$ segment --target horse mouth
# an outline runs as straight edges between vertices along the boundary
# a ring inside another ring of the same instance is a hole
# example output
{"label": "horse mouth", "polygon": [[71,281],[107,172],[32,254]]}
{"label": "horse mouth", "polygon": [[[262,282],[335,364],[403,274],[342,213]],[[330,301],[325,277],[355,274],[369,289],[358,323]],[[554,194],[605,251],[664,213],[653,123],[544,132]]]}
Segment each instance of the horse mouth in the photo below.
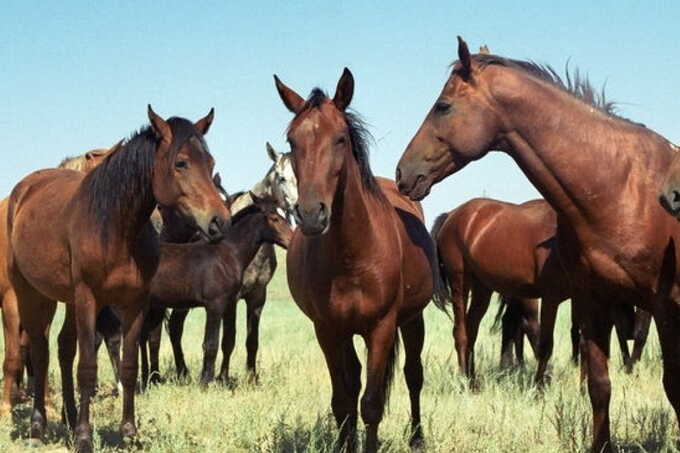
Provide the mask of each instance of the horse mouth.
{"label": "horse mouth", "polygon": [[421,174],[416,177],[415,182],[409,187],[402,183],[398,185],[399,190],[403,195],[408,196],[411,200],[416,201],[420,201],[426,197],[430,192],[431,188],[431,184],[429,181],[429,179],[422,174]]}

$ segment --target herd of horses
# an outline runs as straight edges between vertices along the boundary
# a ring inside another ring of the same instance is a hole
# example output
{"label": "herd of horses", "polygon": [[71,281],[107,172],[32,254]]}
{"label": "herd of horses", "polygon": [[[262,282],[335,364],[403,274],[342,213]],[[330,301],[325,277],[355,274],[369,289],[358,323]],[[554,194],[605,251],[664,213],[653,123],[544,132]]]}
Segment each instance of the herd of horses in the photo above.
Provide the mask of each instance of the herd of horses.
{"label": "herd of horses", "polygon": [[[355,452],[359,412],[365,425],[365,452],[378,451],[378,430],[394,374],[400,342],[405,350],[404,373],[411,403],[410,443],[415,449],[423,446],[420,401],[423,379],[424,309],[430,301],[445,312],[452,305],[459,370],[475,382],[474,346],[493,291],[501,293],[504,306],[502,364],[512,363],[513,344],[521,361],[523,338],[526,334],[538,358],[536,385],[544,387],[558,305],[571,299],[573,358],[580,353],[593,411],[593,451],[611,451],[609,409],[611,390],[608,369],[611,330],[616,327],[628,372],[640,357],[652,317],[657,325],[664,366],[663,385],[677,416],[680,409],[680,275],[675,242],[680,239],[680,161],[675,145],[644,126],[617,116],[609,104],[581,76],[561,78],[549,67],[490,54],[486,48],[474,55],[459,37],[458,55],[446,84],[398,163],[395,181],[373,176],[368,159],[369,134],[360,117],[350,110],[355,81],[345,68],[332,98],[316,87],[306,99],[274,76],[277,93],[293,117],[286,131],[291,152],[280,154],[266,145],[273,164],[265,178],[249,191],[230,196],[223,189],[204,138],[213,122],[214,112],[195,122],[176,117],[164,119],[148,107],[149,124],[108,150],[97,150],[26,176],[0,204],[0,253],[7,257],[0,274],[5,349],[2,415],[9,413],[27,366],[34,391],[29,436],[39,440],[45,433],[49,329],[59,300],[66,303],[65,319],[57,340],[62,384],[63,420],[73,433],[76,452],[93,451],[90,405],[96,386],[98,345],[105,340],[122,394],[121,436],[134,437],[138,350],[142,358],[142,383],[160,382],[158,356],[163,320],[167,320],[178,376],[189,375],[181,345],[183,324],[189,309],[202,306],[206,311],[201,385],[214,381],[221,325],[223,361],[217,379],[229,383],[230,358],[235,342],[237,301],[247,301],[247,370],[255,381],[259,324],[268,285],[277,266],[274,244],[287,248],[287,280],[294,301],[312,322],[332,383],[331,408],[339,429],[338,448]],[[493,150],[507,152],[545,198],[518,205],[487,199],[473,199],[437,218],[431,232],[426,231],[421,203],[433,185]],[[362,367],[352,338],[361,335],[367,348],[365,389],[360,402]],[[73,369],[76,351],[80,352],[77,373],[80,401],[76,405]],[[626,339],[636,339],[632,357],[628,352]]]}

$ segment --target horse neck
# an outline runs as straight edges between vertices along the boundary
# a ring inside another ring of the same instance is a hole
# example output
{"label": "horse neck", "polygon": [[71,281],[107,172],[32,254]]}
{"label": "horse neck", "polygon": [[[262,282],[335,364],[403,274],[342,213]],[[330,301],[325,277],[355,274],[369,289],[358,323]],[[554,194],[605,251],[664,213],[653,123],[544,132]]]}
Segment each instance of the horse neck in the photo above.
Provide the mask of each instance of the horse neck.
{"label": "horse neck", "polygon": [[233,255],[244,268],[254,259],[255,255],[264,241],[263,229],[265,228],[265,219],[263,215],[257,214],[249,214],[230,227],[228,235],[222,242],[229,246],[229,253]]}
{"label": "horse neck", "polygon": [[667,141],[651,131],[605,114],[557,88],[535,81],[529,81],[526,90],[530,95],[519,96],[507,103],[506,111],[511,127],[505,138],[510,145],[509,153],[528,178],[552,206],[572,224],[595,223],[600,219],[611,218],[612,212],[630,212],[631,203],[638,203],[637,209],[645,209],[651,203],[657,203],[656,194],[642,197],[620,196],[634,187],[641,188],[643,192],[655,191],[662,169],[668,166],[671,154]]}
{"label": "horse neck", "polygon": [[262,180],[255,184],[251,190],[251,192],[255,194],[258,197],[272,196],[273,195],[271,187],[268,182],[266,175]]}
{"label": "horse neck", "polygon": [[384,198],[377,194],[370,193],[364,186],[359,165],[349,152],[345,159],[345,164],[341,173],[332,209],[331,222],[328,233],[323,236],[338,251],[340,256],[349,254],[354,255],[368,252],[368,246],[375,241],[370,240],[376,233],[375,223],[377,218],[384,222],[389,217],[382,212],[387,202]]}

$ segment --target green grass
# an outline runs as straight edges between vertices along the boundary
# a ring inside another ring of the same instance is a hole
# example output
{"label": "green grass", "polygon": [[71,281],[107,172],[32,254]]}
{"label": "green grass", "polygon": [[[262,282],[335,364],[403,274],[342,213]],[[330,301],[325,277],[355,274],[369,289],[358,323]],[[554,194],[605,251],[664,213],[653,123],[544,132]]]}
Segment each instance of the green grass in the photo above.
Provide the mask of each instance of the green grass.
{"label": "green grass", "polygon": [[[232,374],[238,383],[233,389],[215,384],[204,391],[195,385],[202,357],[203,311],[197,308],[189,316],[183,342],[194,383],[180,383],[172,380],[174,366],[168,339],[164,335],[161,354],[161,371],[170,381],[136,398],[139,435],[136,450],[152,452],[322,452],[331,450],[337,432],[330,411],[330,380],[309,320],[300,312],[288,293],[283,260],[269,290],[269,298],[262,317],[259,361],[260,383],[252,386],[245,381],[245,304],[239,307],[237,346],[232,362]],[[555,353],[551,365],[552,384],[542,396],[531,383],[536,362],[530,352],[526,368],[506,373],[498,369],[500,336],[490,332],[493,304],[482,326],[477,347],[477,366],[481,385],[480,392],[470,392],[456,370],[450,320],[431,305],[426,311],[426,341],[424,351],[425,383],[421,400],[427,452],[567,452],[587,450],[590,440],[591,409],[587,396],[579,391],[578,370],[569,363],[569,307],[565,304],[558,318]],[[611,364],[613,387],[611,410],[613,436],[619,449],[626,452],[673,451],[677,435],[676,421],[662,388],[660,354],[656,335],[653,331],[641,362],[632,376],[622,373],[619,353],[615,347]],[[409,419],[408,395],[401,371],[397,371],[390,404],[380,428],[383,452],[409,452],[406,435]],[[100,452],[124,449],[117,432],[121,413],[121,399],[100,396],[94,405],[95,445]],[[0,452],[24,451],[27,445],[29,405],[16,407],[12,420],[0,420]],[[66,434],[53,410],[45,444],[34,451],[66,451]],[[61,409],[55,339],[61,320],[60,312],[52,330],[50,377],[52,406]],[[102,348],[99,365],[100,392],[106,396],[113,387],[111,370]]]}

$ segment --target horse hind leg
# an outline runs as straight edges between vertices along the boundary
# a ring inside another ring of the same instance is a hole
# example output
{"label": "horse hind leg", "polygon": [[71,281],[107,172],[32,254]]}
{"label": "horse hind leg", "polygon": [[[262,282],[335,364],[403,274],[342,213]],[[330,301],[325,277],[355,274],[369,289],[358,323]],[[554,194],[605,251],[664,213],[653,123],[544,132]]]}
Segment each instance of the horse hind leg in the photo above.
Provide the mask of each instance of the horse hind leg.
{"label": "horse hind leg", "polygon": [[[223,359],[218,379],[223,383],[229,385],[230,381],[229,372],[231,356],[235,347],[236,331],[236,316],[237,300],[229,300],[222,315],[223,333],[221,345]],[[218,334],[219,332],[219,324],[218,326]]]}
{"label": "horse hind leg", "polygon": [[9,289],[5,294],[2,303],[2,317],[4,337],[5,355],[3,365],[3,369],[4,379],[2,403],[0,407],[0,418],[7,416],[11,413],[13,395],[17,392],[23,371],[23,363],[21,355],[21,337],[19,321],[19,315],[16,298],[13,290]]}
{"label": "horse hind leg", "polygon": [[541,304],[540,313],[540,322],[538,348],[538,364],[535,379],[535,383],[539,389],[543,389],[546,384],[546,374],[548,363],[552,355],[554,340],[554,331],[557,313],[560,301],[554,299],[549,297],[544,297]]}
{"label": "horse hind leg", "polygon": [[639,362],[648,337],[652,316],[650,312],[638,308],[636,311],[634,333],[634,346],[632,355],[630,360],[631,362],[631,369],[638,362]]}
{"label": "horse hind leg", "polygon": [[467,323],[466,318],[467,304],[469,293],[469,282],[464,278],[463,273],[455,273],[450,277],[451,285],[451,290],[453,318],[454,324],[453,331],[454,343],[457,354],[459,368],[459,372],[464,375],[467,375],[468,369],[468,339],[466,325]]}
{"label": "horse hind leg", "polygon": [[411,447],[420,447],[423,443],[423,438],[421,422],[420,403],[420,395],[423,384],[423,368],[421,358],[425,334],[425,327],[422,313],[421,313],[406,325],[401,327],[401,331],[405,350],[405,359],[404,370],[405,378],[409,392],[411,407],[411,426],[410,443]]}
{"label": "horse hind leg", "polygon": [[489,307],[492,291],[480,282],[476,281],[473,285],[472,292],[472,299],[470,307],[468,311],[467,318],[468,346],[468,375],[472,382],[474,388],[477,386],[476,379],[474,350],[480,324]]}
{"label": "horse hind leg", "polygon": [[30,358],[35,374],[34,403],[32,412],[30,433],[31,439],[39,439],[43,436],[47,421],[45,398],[47,386],[47,373],[49,362],[49,329],[56,310],[56,302],[45,297],[34,289],[19,275],[14,275],[13,283],[17,299],[17,304],[22,326],[28,336],[30,345]]}
{"label": "horse hind leg", "polygon": [[[518,301],[501,295],[499,303],[500,306],[499,311],[504,309],[501,319],[501,351],[500,368],[505,369],[512,367],[514,365],[513,350],[513,343],[516,343],[517,336],[522,336],[520,325],[520,317]],[[495,323],[496,324],[498,318],[498,314]]]}

